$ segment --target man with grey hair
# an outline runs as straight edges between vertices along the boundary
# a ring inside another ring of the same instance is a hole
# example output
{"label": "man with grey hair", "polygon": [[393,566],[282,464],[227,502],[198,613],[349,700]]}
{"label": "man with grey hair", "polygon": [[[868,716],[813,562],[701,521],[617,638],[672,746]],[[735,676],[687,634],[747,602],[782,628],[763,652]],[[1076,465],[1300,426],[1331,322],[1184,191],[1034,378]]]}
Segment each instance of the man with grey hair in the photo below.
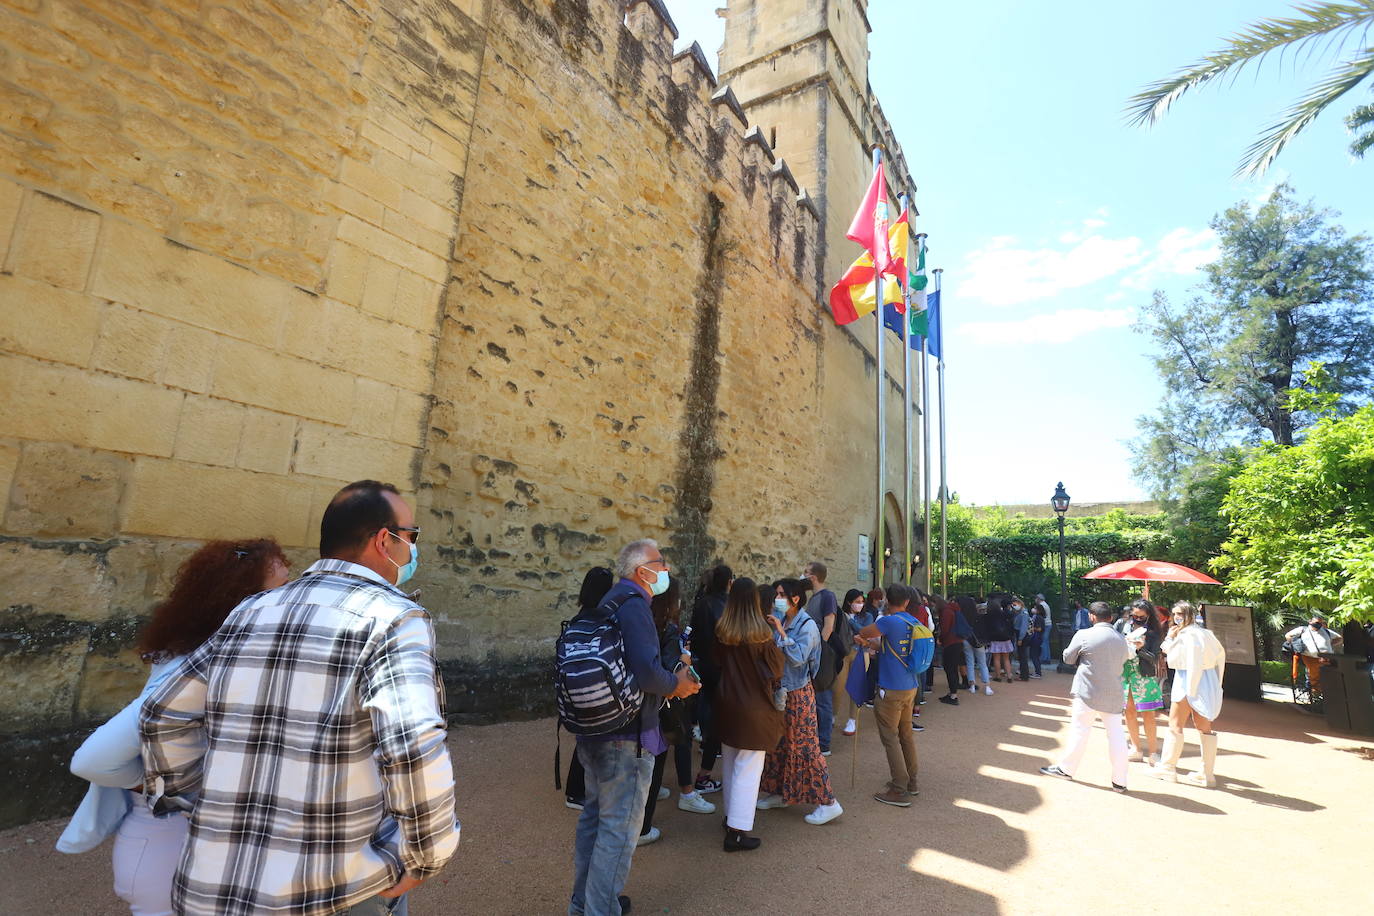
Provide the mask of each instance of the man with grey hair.
{"label": "man with grey hair", "polygon": [[1041,774],[1072,779],[1082,759],[1094,719],[1100,717],[1105,726],[1112,769],[1112,789],[1118,792],[1126,792],[1128,761],[1123,717],[1125,694],[1121,675],[1126,661],[1130,654],[1125,638],[1112,627],[1115,611],[1105,602],[1098,601],[1091,604],[1088,610],[1092,626],[1077,632],[1062,654],[1065,664],[1078,666],[1071,687],[1072,706],[1069,744],[1060,763],[1040,768]]}
{"label": "man with grey hair", "polygon": [[663,698],[686,697],[701,688],[690,672],[690,656],[662,660],[659,640],[650,609],[650,598],[668,590],[669,570],[655,541],[641,538],[626,545],[617,556],[614,570],[619,579],[589,616],[599,619],[614,618],[623,638],[624,659],[644,697],[639,719],[626,730],[606,734],[578,735],[576,752],[585,770],[585,802],[575,830],[574,883],[568,911],[571,916],[616,916],[630,911],[630,898],[621,895],[640,833],[656,755],[668,750],[658,726],[658,709]]}

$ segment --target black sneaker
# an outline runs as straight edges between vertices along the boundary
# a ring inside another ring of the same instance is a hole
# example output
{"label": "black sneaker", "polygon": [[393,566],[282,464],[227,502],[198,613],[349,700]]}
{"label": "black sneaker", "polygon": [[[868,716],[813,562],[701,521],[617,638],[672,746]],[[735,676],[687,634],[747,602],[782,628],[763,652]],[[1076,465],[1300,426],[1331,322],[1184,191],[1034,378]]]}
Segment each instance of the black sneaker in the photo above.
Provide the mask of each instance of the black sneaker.
{"label": "black sneaker", "polygon": [[940,702],[950,705],[960,705],[957,696],[944,695],[938,698]]}
{"label": "black sneaker", "polygon": [[1127,792],[1127,788],[1125,786],[1119,785],[1112,783],[1112,790],[1116,793],[1120,794],[1124,794]]}
{"label": "black sneaker", "polygon": [[913,720],[911,728],[915,732],[922,732],[926,729],[922,725],[914,721]]}
{"label": "black sneaker", "polygon": [[1056,765],[1040,767],[1040,771],[1043,775],[1072,780],[1073,777]]}
{"label": "black sneaker", "polygon": [[629,896],[623,895],[619,895],[618,900],[622,916],[626,916],[631,913],[631,901]]}

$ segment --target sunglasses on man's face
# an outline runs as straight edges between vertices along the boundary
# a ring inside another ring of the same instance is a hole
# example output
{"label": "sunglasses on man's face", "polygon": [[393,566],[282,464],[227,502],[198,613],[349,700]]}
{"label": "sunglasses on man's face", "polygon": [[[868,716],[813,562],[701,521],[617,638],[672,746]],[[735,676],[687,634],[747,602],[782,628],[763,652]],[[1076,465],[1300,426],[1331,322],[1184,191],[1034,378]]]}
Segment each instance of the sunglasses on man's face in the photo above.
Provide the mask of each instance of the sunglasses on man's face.
{"label": "sunglasses on man's face", "polygon": [[[418,543],[420,528],[411,526],[387,526],[387,530],[397,534],[404,539],[412,543]],[[409,537],[405,538],[402,532],[409,533]]]}

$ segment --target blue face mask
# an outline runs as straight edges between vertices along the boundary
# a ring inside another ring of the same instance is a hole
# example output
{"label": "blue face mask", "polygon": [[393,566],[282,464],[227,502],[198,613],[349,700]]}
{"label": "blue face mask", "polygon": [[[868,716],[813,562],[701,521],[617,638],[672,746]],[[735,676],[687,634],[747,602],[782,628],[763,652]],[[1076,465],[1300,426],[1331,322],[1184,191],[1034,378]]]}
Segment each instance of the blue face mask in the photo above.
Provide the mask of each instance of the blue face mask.
{"label": "blue face mask", "polygon": [[[410,561],[403,565],[397,564],[392,560],[393,565],[397,566],[398,572],[397,580],[395,584],[399,586],[410,580],[418,568],[418,548],[415,543],[405,542],[409,548],[410,554]],[[399,540],[405,540],[391,532],[387,532]]]}
{"label": "blue face mask", "polygon": [[789,601],[785,598],[779,597],[774,599],[774,604],[773,608],[775,615],[780,617],[786,614],[789,607]]}
{"label": "blue face mask", "polygon": [[657,570],[655,581],[648,586],[651,595],[656,596],[660,595],[667,590],[670,582],[670,576],[668,570]]}

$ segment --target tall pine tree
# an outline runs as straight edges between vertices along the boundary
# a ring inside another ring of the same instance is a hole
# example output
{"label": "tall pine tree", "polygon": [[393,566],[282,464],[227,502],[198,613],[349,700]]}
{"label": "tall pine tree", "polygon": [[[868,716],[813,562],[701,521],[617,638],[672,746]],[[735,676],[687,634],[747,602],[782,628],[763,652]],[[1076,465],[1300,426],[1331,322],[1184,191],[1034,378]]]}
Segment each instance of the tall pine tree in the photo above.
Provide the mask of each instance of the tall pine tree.
{"label": "tall pine tree", "polygon": [[1200,294],[1178,309],[1158,290],[1136,329],[1152,337],[1159,349],[1154,361],[1167,393],[1156,414],[1140,418],[1141,434],[1133,444],[1135,474],[1161,499],[1172,500],[1197,470],[1204,469],[1225,446],[1264,442],[1291,446],[1314,417],[1290,403],[1289,389],[1302,387],[1304,366],[1324,363],[1327,388],[1346,412],[1370,400],[1374,367],[1374,247],[1364,235],[1350,236],[1332,221],[1338,214],[1295,199],[1291,187],[1282,184],[1255,210],[1242,201],[1211,222],[1220,237],[1221,256],[1206,268]]}

